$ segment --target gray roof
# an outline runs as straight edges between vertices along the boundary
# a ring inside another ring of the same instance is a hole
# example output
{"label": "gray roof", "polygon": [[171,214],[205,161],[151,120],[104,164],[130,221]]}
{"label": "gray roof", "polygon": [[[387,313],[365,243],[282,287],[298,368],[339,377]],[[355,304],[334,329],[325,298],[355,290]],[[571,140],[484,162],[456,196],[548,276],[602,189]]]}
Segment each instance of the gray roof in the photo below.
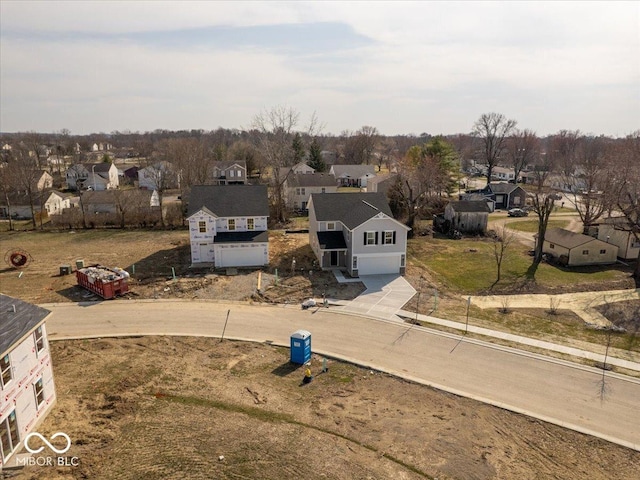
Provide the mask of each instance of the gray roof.
{"label": "gray roof", "polygon": [[246,170],[246,162],[244,161],[217,161],[213,166],[213,168],[217,168],[223,170],[225,170],[235,165],[239,166],[244,169]]}
{"label": "gray roof", "polygon": [[455,212],[469,212],[490,213],[490,208],[485,200],[479,200],[475,201],[471,200],[463,200],[461,201],[453,201],[449,204]]}
{"label": "gray roof", "polygon": [[269,241],[269,236],[267,231],[244,231],[242,232],[221,232],[216,235],[216,243],[231,243],[240,242],[244,243],[251,242],[255,242],[260,243]]}
{"label": "gray roof", "polygon": [[204,206],[217,217],[269,216],[269,207],[266,185],[198,185],[192,187],[189,195],[187,217],[191,216]]}
{"label": "gray roof", "polygon": [[333,165],[332,169],[336,177],[340,177],[359,178],[364,176],[367,174],[375,175],[375,165]]}
{"label": "gray roof", "polygon": [[297,174],[291,173],[287,179],[287,185],[290,187],[317,187],[336,186],[336,181],[334,176],[330,174],[316,173],[310,173],[306,174],[302,173]]}
{"label": "gray roof", "polygon": [[100,173],[104,173],[109,172],[110,169],[112,165],[112,163],[102,162],[100,163],[87,163],[83,164],[87,171],[91,172]]}
{"label": "gray roof", "polygon": [[313,208],[318,221],[341,221],[348,229],[353,229],[381,212],[393,218],[393,216],[388,204],[386,196],[382,193],[337,193],[311,194]]}
{"label": "gray roof", "polygon": [[509,194],[518,188],[522,188],[515,184],[509,183],[500,182],[502,183],[493,183],[489,184],[490,188],[491,188],[492,192],[502,194]]}
{"label": "gray roof", "polygon": [[[48,310],[12,297],[0,293],[0,356],[6,355],[11,348],[19,341],[34,330],[51,313]],[[13,311],[13,306],[15,306],[15,314]]]}
{"label": "gray roof", "polygon": [[578,246],[583,245],[592,241],[602,242],[593,237],[578,233],[572,232],[568,230],[560,228],[554,228],[546,231],[545,236],[545,241],[559,245],[568,249],[574,248]]}

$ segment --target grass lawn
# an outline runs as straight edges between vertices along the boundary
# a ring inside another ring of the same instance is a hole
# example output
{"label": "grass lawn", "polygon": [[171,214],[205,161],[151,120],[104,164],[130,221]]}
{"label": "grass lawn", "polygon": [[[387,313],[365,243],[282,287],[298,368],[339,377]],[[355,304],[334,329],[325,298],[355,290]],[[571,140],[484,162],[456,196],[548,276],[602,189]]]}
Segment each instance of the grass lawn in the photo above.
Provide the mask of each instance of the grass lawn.
{"label": "grass lawn", "polygon": [[[426,269],[435,277],[436,281],[442,283],[451,290],[466,294],[485,294],[495,281],[497,269],[493,253],[493,244],[488,239],[468,239],[456,240],[422,237],[409,240],[407,249],[409,261],[413,265]],[[542,263],[536,272],[536,282],[538,286],[552,289],[567,285],[592,284],[618,280],[628,277],[628,273],[612,267],[589,267],[565,269]],[[513,291],[516,286],[526,280],[526,273],[532,262],[527,249],[518,244],[509,249],[503,262],[501,282],[494,287],[496,293],[502,291]]]}
{"label": "grass lawn", "polygon": [[[530,219],[525,221],[515,221],[506,223],[507,228],[514,230],[525,232],[536,233],[538,229],[538,219]],[[553,219],[549,219],[548,225],[547,229],[558,228],[565,228],[569,225],[570,221],[568,220]]]}

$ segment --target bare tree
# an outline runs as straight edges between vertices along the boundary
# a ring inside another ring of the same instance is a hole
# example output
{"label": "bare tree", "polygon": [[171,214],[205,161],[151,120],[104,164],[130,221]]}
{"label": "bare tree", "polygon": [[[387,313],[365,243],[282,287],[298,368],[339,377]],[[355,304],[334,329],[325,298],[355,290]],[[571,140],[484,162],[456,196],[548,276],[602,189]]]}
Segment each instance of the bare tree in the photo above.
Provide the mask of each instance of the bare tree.
{"label": "bare tree", "polygon": [[495,236],[493,238],[493,255],[497,269],[496,279],[490,288],[492,288],[500,282],[501,278],[501,271],[503,263],[507,256],[510,248],[516,237],[515,233],[507,229],[503,223],[498,229]]}
{"label": "bare tree", "polygon": [[525,130],[515,130],[512,136],[508,138],[506,145],[507,154],[513,168],[516,182],[517,182],[523,169],[529,164],[533,163],[539,154],[539,140],[535,132],[526,128]]}
{"label": "bare tree", "polygon": [[[32,155],[26,146],[20,145],[15,149],[15,155],[13,160],[12,177],[15,183],[14,188],[17,193],[25,195],[30,206],[33,227],[37,227],[36,220],[36,202],[42,207],[42,202],[38,196],[39,192],[37,183],[41,175],[41,171],[38,165],[36,156]],[[41,228],[42,226],[42,217],[41,219]]]}
{"label": "bare tree", "polygon": [[504,150],[506,146],[506,139],[514,129],[517,123],[515,120],[507,119],[503,114],[493,113],[482,114],[473,127],[472,134],[482,140],[482,155],[487,167],[487,184],[490,183],[494,167],[497,166],[503,155]]}
{"label": "bare tree", "polygon": [[[253,126],[259,133],[260,144],[267,165],[271,171],[271,204],[273,213],[272,217],[275,222],[286,222],[286,210],[284,194],[284,183],[288,175],[281,175],[281,167],[292,166],[295,159],[293,148],[293,138],[299,123],[299,113],[290,107],[278,106],[260,113],[253,119]],[[320,127],[314,113],[309,123],[305,130],[305,134],[313,136],[317,134]]]}

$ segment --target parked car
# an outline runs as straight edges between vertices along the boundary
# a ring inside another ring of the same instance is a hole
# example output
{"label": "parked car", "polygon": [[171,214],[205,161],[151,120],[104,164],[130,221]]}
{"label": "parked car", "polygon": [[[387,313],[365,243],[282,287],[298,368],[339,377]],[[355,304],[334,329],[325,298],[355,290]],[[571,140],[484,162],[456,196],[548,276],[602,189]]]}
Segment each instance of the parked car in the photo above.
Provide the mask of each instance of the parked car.
{"label": "parked car", "polygon": [[508,216],[513,217],[521,217],[528,216],[529,212],[524,210],[520,208],[514,208],[509,210],[508,211]]}
{"label": "parked car", "polygon": [[550,195],[551,198],[555,200],[560,200],[562,199],[562,195],[558,193],[554,193]]}

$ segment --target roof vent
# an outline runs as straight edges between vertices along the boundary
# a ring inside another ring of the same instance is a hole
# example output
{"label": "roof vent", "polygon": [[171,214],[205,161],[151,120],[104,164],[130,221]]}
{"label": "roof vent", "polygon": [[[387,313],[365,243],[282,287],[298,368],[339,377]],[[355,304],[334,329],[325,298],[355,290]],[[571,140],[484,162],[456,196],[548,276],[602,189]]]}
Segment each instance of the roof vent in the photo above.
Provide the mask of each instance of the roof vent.
{"label": "roof vent", "polygon": [[372,208],[376,210],[380,210],[378,208],[364,200],[362,200],[363,203]]}
{"label": "roof vent", "polygon": [[16,307],[14,303],[13,305],[12,303],[11,308],[12,313],[16,313]]}

